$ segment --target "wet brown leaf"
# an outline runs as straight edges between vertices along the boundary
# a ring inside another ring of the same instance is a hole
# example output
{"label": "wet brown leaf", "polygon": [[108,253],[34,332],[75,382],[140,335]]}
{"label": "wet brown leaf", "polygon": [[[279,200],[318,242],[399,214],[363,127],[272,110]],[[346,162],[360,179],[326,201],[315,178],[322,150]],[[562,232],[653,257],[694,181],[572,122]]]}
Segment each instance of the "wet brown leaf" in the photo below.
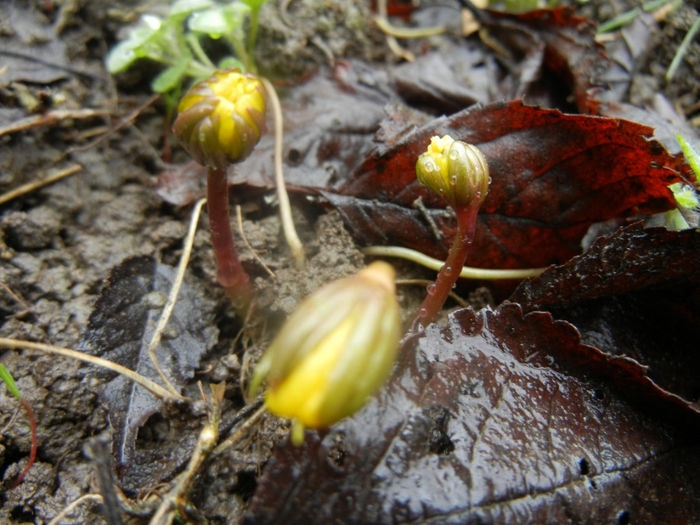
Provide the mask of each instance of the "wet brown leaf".
{"label": "wet brown leaf", "polygon": [[403,361],[387,388],[361,412],[339,423],[323,438],[309,432],[304,447],[281,446],[266,468],[249,508],[248,523],[354,522],[359,523],[419,522],[424,523],[575,523],[654,522],[661,516],[668,522],[689,523],[699,518],[698,490],[700,455],[695,440],[673,428],[675,418],[684,419],[691,428],[697,428],[700,417],[679,399],[662,391],[644,375],[644,368],[631,359],[607,355],[594,348],[581,345],[576,328],[539,311],[523,316],[517,305],[507,304],[494,311],[461,310],[450,317],[444,330],[433,325],[403,346]]}
{"label": "wet brown leaf", "polygon": [[[157,382],[162,383],[147,352],[155,327],[173,282],[175,270],[146,256],[129,258],[114,269],[93,310],[82,343],[84,350],[121,364]],[[196,436],[189,436],[189,441],[182,436],[181,442],[165,452],[164,447],[157,447],[156,453],[161,459],[154,462],[153,451],[137,450],[135,445],[140,429],[149,418],[163,409],[163,402],[119,374],[106,385],[103,395],[109,409],[109,417],[113,432],[113,454],[122,474],[128,476],[122,480],[127,488],[136,490],[154,485],[186,458],[186,451],[193,445]],[[155,353],[163,373],[176,388],[181,388],[192,378],[201,358],[215,344],[217,332],[208,313],[212,310],[199,290],[184,283],[167,327],[167,331]],[[129,484],[135,480],[138,485],[134,487]]]}

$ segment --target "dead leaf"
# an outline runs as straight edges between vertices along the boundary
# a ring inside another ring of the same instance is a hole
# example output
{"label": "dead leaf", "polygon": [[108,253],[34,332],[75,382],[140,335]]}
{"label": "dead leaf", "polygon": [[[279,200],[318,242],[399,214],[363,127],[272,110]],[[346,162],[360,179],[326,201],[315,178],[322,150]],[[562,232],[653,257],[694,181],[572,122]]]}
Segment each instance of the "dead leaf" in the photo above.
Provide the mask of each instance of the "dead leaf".
{"label": "dead leaf", "polygon": [[[157,382],[161,381],[153,366],[147,351],[155,327],[171,287],[176,269],[156,262],[151,256],[129,258],[114,269],[92,312],[82,345],[84,350],[121,364]],[[184,282],[172,315],[161,343],[156,352],[161,369],[174,386],[181,388],[192,378],[202,356],[215,344],[218,332],[213,323],[211,300],[205,298],[200,290]],[[149,466],[154,472],[145,473],[136,458],[135,444],[140,427],[153,415],[162,410],[162,402],[122,376],[117,376],[107,384],[103,394],[108,407],[113,434],[113,452],[117,463],[125,473],[126,468],[141,470],[140,483],[147,485],[145,474],[157,482],[162,479],[163,471],[171,470],[188,455],[179,448],[171,452],[169,462],[164,459]]]}
{"label": "dead leaf", "polygon": [[[567,114],[528,106],[517,100],[463,111],[448,117],[442,117],[410,133],[390,148],[380,147],[363,162],[340,192],[366,201],[386,202],[405,207],[406,224],[415,221],[414,200],[420,196],[428,208],[445,209],[445,203],[418,183],[415,176],[415,160],[426,148],[431,136],[447,134],[478,146],[488,158],[492,182],[488,197],[480,211],[474,244],[467,261],[471,266],[499,268],[536,267],[565,261],[580,251],[579,242],[591,224],[613,218],[665,210],[675,206],[667,186],[688,170],[681,158],[669,155],[660,144],[650,139],[653,129],[627,121]],[[405,236],[400,226],[398,230],[387,232],[407,246],[440,258],[451,241],[450,231],[446,229],[441,251],[434,250],[436,242],[432,234],[417,236],[409,227]],[[363,241],[374,242],[365,238],[362,224],[349,226]]]}
{"label": "dead leaf", "polygon": [[691,285],[700,282],[700,232],[693,230],[674,232],[660,228],[642,229],[639,223],[619,230],[612,236],[599,239],[584,253],[559,266],[550,268],[538,277],[523,281],[509,299],[520,304],[526,311],[546,309],[552,306],[564,307],[577,302],[639,290],[654,286],[681,284]]}
{"label": "dead leaf", "polygon": [[540,311],[523,316],[517,305],[507,304],[494,311],[460,311],[451,316],[445,329],[430,325],[425,334],[409,341],[403,348],[403,360],[387,388],[356,415],[337,424],[323,438],[308,431],[304,447],[280,446],[266,468],[248,510],[247,523],[282,523],[335,522],[374,523],[418,522],[423,523],[583,523],[654,522],[661,516],[667,522],[688,523],[699,518],[700,451],[692,434],[674,430],[674,418],[680,418],[687,427],[697,428],[699,414],[648,381],[641,366],[631,359],[611,356],[581,344],[575,328]]}

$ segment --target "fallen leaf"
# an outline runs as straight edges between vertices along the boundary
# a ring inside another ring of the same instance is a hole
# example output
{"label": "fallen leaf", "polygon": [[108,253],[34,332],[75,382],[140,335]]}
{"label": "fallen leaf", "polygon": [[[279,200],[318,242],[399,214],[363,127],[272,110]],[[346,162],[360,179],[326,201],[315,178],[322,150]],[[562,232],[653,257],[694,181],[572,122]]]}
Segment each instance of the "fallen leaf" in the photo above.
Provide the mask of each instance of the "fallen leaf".
{"label": "fallen leaf", "polygon": [[644,368],[629,358],[610,356],[580,343],[576,328],[539,311],[523,316],[517,305],[507,304],[494,311],[460,311],[452,315],[443,330],[432,324],[424,334],[407,341],[402,350],[403,359],[389,385],[360,412],[334,426],[324,437],[308,431],[304,446],[282,445],[268,463],[249,507],[247,523],[283,523],[334,522],[375,523],[417,522],[424,523],[588,523],[657,522],[690,523],[700,518],[700,452],[693,434],[673,425],[677,417],[687,428],[697,428],[700,414],[654,385],[644,374]]}
{"label": "fallen leaf", "polygon": [[[83,350],[121,364],[158,383],[162,381],[153,366],[147,350],[174,278],[175,269],[156,262],[151,256],[129,258],[114,269],[93,310],[81,345]],[[184,282],[164,336],[156,352],[162,372],[176,388],[181,389],[192,377],[204,353],[214,346],[218,334],[213,322],[211,300],[205,298],[200,290]],[[103,395],[109,409],[109,416],[113,434],[113,455],[123,474],[128,473],[128,469],[140,471],[140,484],[147,485],[149,480],[159,483],[164,471],[172,470],[188,454],[177,448],[157,462],[147,464],[152,472],[145,472],[135,447],[139,429],[152,416],[162,409],[162,401],[119,374],[106,385]]]}
{"label": "fallen leaf", "polygon": [[[448,117],[439,118],[407,135],[392,147],[379,147],[363,163],[339,192],[368,201],[388,202],[405,207],[407,215],[415,216],[412,203],[420,196],[428,208],[444,209],[445,203],[418,183],[415,174],[415,161],[434,135],[450,134],[455,138],[478,146],[488,160],[492,182],[488,195],[480,211],[475,239],[467,261],[471,266],[499,268],[536,267],[565,261],[580,251],[579,242],[591,224],[613,218],[670,209],[674,204],[667,185],[688,171],[681,158],[669,155],[660,144],[650,139],[653,129],[631,122],[605,118],[574,115],[527,106],[518,100],[463,111]],[[411,229],[406,236],[400,229],[389,234],[399,238],[404,245],[440,258],[451,240],[446,229],[441,251],[431,251],[436,242],[432,234],[416,237]],[[350,228],[363,238],[362,228],[349,224]]]}
{"label": "fallen leaf", "polygon": [[693,230],[674,232],[661,228],[643,229],[639,223],[619,230],[613,236],[600,238],[584,253],[559,266],[549,268],[539,276],[522,282],[508,299],[521,305],[525,311],[546,309],[552,306],[564,307],[573,303],[657,286],[681,283],[689,286],[700,282],[700,232]]}

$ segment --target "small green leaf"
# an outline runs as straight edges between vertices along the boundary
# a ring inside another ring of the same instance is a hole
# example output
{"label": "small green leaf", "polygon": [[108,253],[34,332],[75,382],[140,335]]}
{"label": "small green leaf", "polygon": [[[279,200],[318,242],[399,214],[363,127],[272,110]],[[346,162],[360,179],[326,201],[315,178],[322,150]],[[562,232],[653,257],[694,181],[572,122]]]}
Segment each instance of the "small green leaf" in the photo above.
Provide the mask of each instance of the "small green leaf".
{"label": "small green leaf", "polygon": [[171,7],[169,12],[170,16],[180,16],[184,15],[186,16],[194,12],[213,7],[216,5],[212,0],[176,0]]}
{"label": "small green leaf", "polygon": [[11,374],[3,364],[0,364],[0,378],[6,385],[9,391],[12,395],[18,399],[22,398],[18,389]]}
{"label": "small green leaf", "polygon": [[106,65],[109,72],[113,74],[123,71],[129,67],[133,62],[139,58],[148,56],[152,52],[153,46],[149,46],[153,41],[159,39],[162,26],[162,22],[159,18],[152,15],[144,15],[141,19],[141,25],[131,30],[127,39],[117,44],[108,54],[106,60]]}
{"label": "small green leaf", "polygon": [[241,30],[245,18],[250,12],[250,7],[244,4],[239,3],[231,5],[216,7],[194,13],[188,20],[188,29],[207,34],[210,38],[217,39],[223,35],[230,36]]}
{"label": "small green leaf", "polygon": [[222,70],[226,69],[237,68],[243,71],[245,68],[244,64],[238,59],[231,56],[229,56],[222,59],[218,64],[218,69]]}
{"label": "small green leaf", "polygon": [[164,93],[170,91],[179,84],[183,76],[185,75],[190,58],[188,55],[182,55],[178,60],[178,62],[162,71],[152,82],[151,87],[154,92],[159,93]]}
{"label": "small green leaf", "polygon": [[685,208],[695,208],[700,206],[700,201],[698,200],[698,196],[695,190],[690,185],[679,183],[674,183],[668,186],[673,193],[675,199],[678,206]]}
{"label": "small green leaf", "polygon": [[677,140],[684,154],[684,156],[695,175],[696,176],[696,180],[700,181],[700,156],[688,142],[679,134],[677,136]]}
{"label": "small green leaf", "polygon": [[109,52],[106,59],[106,66],[109,72],[112,74],[118,73],[128,68],[130,64],[138,58],[134,52],[133,45],[127,40],[119,43],[113,48]]}

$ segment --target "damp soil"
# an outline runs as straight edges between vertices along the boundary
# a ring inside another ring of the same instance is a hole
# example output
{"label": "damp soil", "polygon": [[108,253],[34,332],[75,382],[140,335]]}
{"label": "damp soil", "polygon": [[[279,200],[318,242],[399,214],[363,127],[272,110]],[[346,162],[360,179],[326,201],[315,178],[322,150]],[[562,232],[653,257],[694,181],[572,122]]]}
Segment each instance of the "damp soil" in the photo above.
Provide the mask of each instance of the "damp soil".
{"label": "damp soil", "polygon": [[[2,3],[0,13],[0,83],[0,125],[19,128],[0,135],[0,193],[56,172],[79,166],[73,175],[0,206],[0,337],[35,341],[79,349],[104,283],[116,267],[132,257],[149,256],[166,265],[177,266],[192,207],[169,204],[153,188],[163,167],[164,106],[158,102],[149,104],[148,67],[139,67],[115,81],[104,69],[103,59],[125,25],[134,21],[143,3],[73,0]],[[309,260],[304,270],[296,270],[283,241],[273,199],[259,194],[241,197],[243,233],[250,247],[240,249],[244,264],[255,278],[260,313],[252,319],[236,315],[224,292],[215,283],[215,271],[206,219],[201,219],[188,269],[188,284],[208,298],[206,315],[213,320],[217,334],[191,384],[227,381],[221,429],[225,432],[246,404],[240,385],[281,321],[303,297],[327,281],[353,273],[367,261],[337,214],[296,199],[294,211]],[[30,449],[30,428],[18,402],[0,387],[0,523],[47,523],[76,498],[99,491],[90,449],[91,442],[111,434],[107,408],[100,394],[109,379],[77,361],[26,351],[0,349],[0,361],[11,373],[36,414],[38,442],[37,461],[17,489],[10,485],[27,463]],[[370,21],[367,2],[289,1],[286,16],[298,16],[294,31],[283,23],[272,1],[262,25],[259,61],[275,78],[297,78],[334,58],[358,58],[379,63],[396,60]],[[267,416],[246,439],[204,468],[195,482],[192,497],[201,513],[212,523],[235,523],[241,517],[272,447],[288,433],[285,423]],[[678,80],[667,86],[662,74],[697,12],[689,3],[660,23],[653,52],[639,57],[633,102],[640,105],[660,92],[690,117],[697,116],[698,82],[689,71],[700,71],[698,43],[692,45]],[[174,441],[194,441],[205,418],[194,408],[169,421],[164,415],[153,415],[139,432],[135,448],[165,451]],[[62,523],[103,523],[98,504],[88,501],[76,507]],[[629,3],[606,1],[584,5],[581,12],[599,20],[630,7]],[[70,109],[65,118],[31,127],[20,124],[57,106]],[[136,501],[155,487],[139,483],[138,470],[129,476],[125,494]],[[424,288],[404,285],[398,289],[404,310],[409,312]],[[426,278],[431,274],[399,262],[397,268],[400,278]],[[236,231],[238,246],[245,246],[240,231]],[[88,108],[102,108],[93,113],[77,111]]]}

